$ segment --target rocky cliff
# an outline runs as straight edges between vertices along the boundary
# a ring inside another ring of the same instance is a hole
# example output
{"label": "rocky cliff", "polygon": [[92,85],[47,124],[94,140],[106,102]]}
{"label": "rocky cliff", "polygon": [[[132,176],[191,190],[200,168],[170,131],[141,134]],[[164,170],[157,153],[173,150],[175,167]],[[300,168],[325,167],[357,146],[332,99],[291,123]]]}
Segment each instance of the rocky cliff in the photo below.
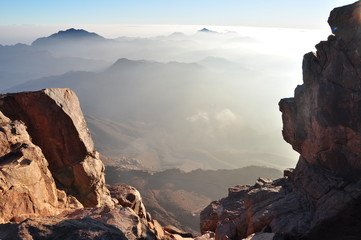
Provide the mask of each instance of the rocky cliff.
{"label": "rocky cliff", "polygon": [[94,149],[94,145],[86,125],[79,103],[77,96],[70,89],[47,89],[42,91],[7,94],[0,96],[0,111],[11,119],[23,122],[26,126],[33,143],[41,148],[42,152],[47,160],[49,165],[48,167],[55,180],[57,187],[65,191],[70,195],[74,196],[86,207],[93,207],[112,204],[108,190],[105,188],[104,171],[104,165],[99,159],[99,155]]}
{"label": "rocky cliff", "polygon": [[316,45],[317,52],[305,54],[303,61],[303,85],[296,87],[294,98],[282,99],[279,104],[282,114],[284,139],[301,155],[295,170],[285,170],[285,177],[274,181],[260,178],[254,186],[238,186],[229,189],[228,197],[211,203],[201,214],[201,231],[214,231],[217,239],[240,239],[257,232],[273,232],[281,239],[359,239],[361,233],[361,135],[361,1],[350,5],[334,9],[331,13],[328,21],[333,33],[328,39]]}
{"label": "rocky cliff", "polygon": [[41,91],[6,94],[0,95],[0,239],[120,239],[180,239],[187,234],[172,228],[167,229],[163,227],[147,213],[139,193],[135,188],[126,185],[106,186],[104,178],[104,166],[95,150],[75,93],[69,89],[46,89]]}

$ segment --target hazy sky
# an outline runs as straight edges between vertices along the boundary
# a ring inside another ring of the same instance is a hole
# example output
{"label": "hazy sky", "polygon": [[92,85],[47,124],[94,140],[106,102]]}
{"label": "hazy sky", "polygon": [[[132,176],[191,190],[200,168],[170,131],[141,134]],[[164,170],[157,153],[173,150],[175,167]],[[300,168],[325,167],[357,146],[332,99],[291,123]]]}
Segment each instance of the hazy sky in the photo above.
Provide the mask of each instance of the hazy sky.
{"label": "hazy sky", "polygon": [[115,0],[61,0],[31,0],[10,0],[0,2],[0,25],[45,24],[159,24],[190,24],[227,25],[260,26],[310,28],[322,28],[326,26],[325,22],[330,11],[335,7],[356,2],[351,0],[228,0]]}

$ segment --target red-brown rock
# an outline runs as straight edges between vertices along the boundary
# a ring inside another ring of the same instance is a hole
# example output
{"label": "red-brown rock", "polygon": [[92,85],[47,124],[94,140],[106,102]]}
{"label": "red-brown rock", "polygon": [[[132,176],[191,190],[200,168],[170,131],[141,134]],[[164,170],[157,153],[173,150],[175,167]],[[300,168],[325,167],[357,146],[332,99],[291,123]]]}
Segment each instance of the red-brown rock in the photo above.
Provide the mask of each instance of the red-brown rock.
{"label": "red-brown rock", "polygon": [[23,239],[30,240],[45,239],[80,240],[107,239],[105,240],[125,240],[130,239],[120,230],[113,226],[91,218],[74,219],[70,219],[62,217],[41,217],[43,218],[28,219],[18,224],[11,223],[0,225],[0,239],[5,240]]}
{"label": "red-brown rock", "polygon": [[[12,121],[6,117],[0,111],[0,222],[15,221],[20,221],[33,216],[58,214],[58,192],[51,174],[47,167],[48,163],[42,153],[41,149],[32,143],[23,123],[19,121]],[[66,206],[66,197],[63,201]]]}
{"label": "red-brown rock", "polygon": [[293,148],[301,154],[302,159],[315,166],[330,170],[346,178],[359,180],[361,171],[361,114],[361,63],[360,59],[361,25],[360,17],[361,3],[358,2],[352,5],[334,9],[330,14],[329,23],[334,34],[327,41],[323,41],[316,45],[317,53],[310,53],[305,55],[303,65],[304,84],[296,88],[294,98],[283,99],[279,102],[284,124],[283,131],[284,139],[291,144]]}
{"label": "red-brown rock", "polygon": [[50,171],[56,182],[58,188],[66,191],[68,195],[74,195],[85,207],[93,207],[105,205],[113,205],[109,193],[104,184],[104,165],[99,159],[98,153],[94,151],[94,146],[81,111],[77,96],[69,89],[47,89],[40,91],[9,94],[0,95],[0,110],[8,117],[13,120],[20,120],[24,122],[32,139],[33,143],[39,146],[48,162]]}
{"label": "red-brown rock", "polygon": [[[113,200],[104,183],[104,167],[95,151],[75,94],[70,89],[47,89],[42,91],[0,95],[0,107],[11,119],[0,113],[0,239],[132,239],[160,239],[165,237],[161,225],[146,212],[139,192],[133,187],[125,185],[111,187]],[[91,208],[83,208],[82,202],[86,206]],[[33,142],[39,143],[37,147]]]}
{"label": "red-brown rock", "polygon": [[121,206],[131,208],[138,216],[142,218],[146,218],[147,213],[143,203],[142,200],[141,196],[138,190],[131,186],[127,185],[116,185],[112,186],[108,186],[109,192],[110,190],[111,197],[117,200]]}

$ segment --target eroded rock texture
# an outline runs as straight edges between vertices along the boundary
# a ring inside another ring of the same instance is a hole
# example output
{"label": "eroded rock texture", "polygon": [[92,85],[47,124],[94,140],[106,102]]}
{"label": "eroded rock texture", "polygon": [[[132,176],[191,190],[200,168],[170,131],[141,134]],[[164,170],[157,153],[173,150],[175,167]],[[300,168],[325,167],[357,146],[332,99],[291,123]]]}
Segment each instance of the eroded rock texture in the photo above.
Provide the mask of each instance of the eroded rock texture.
{"label": "eroded rock texture", "polygon": [[217,239],[241,239],[255,232],[276,232],[278,238],[297,239],[358,239],[361,235],[361,71],[361,1],[333,10],[328,20],[333,33],[328,39],[316,45],[317,52],[305,54],[303,62],[303,78],[304,84],[296,88],[294,98],[282,99],[279,104],[283,120],[283,137],[301,156],[294,171],[286,170],[284,178],[273,181],[260,178],[254,186],[239,186],[229,189],[228,197],[211,203],[201,214],[201,232],[214,231]]}
{"label": "eroded rock texture", "polygon": [[127,185],[116,185],[112,186],[108,186],[112,198],[117,200],[120,205],[124,207],[128,207],[132,209],[136,214],[142,218],[146,218],[146,212],[145,207],[142,201],[142,198],[138,190],[131,186]]}
{"label": "eroded rock texture", "polygon": [[45,89],[47,90],[0,95],[0,239],[6,240],[21,239],[123,239],[183,239],[182,236],[165,231],[158,221],[152,218],[146,211],[139,192],[133,187],[127,185],[109,186],[110,192],[104,183],[104,166],[96,153],[82,114],[77,97],[70,89]]}
{"label": "eroded rock texture", "polygon": [[300,153],[303,159],[312,165],[328,169],[344,177],[357,180],[361,172],[361,72],[360,52],[361,48],[361,3],[356,4],[333,10],[329,18],[329,23],[334,34],[327,41],[323,41],[316,45],[317,53],[309,53],[305,55],[303,63],[303,74],[304,84],[296,88],[294,98],[280,100],[280,109],[283,114],[284,127],[283,132],[284,139],[291,144],[294,149]]}
{"label": "eroded rock texture", "polygon": [[66,191],[68,195],[73,195],[86,207],[96,207],[112,204],[109,193],[104,184],[104,165],[99,159],[99,154],[95,152],[93,143],[80,108],[78,99],[74,92],[69,89],[46,89],[41,91],[19,93],[0,95],[0,110],[8,117],[12,120],[18,120],[24,122],[32,139],[33,143],[40,147],[49,164],[49,168],[58,188]]}
{"label": "eroded rock texture", "polygon": [[23,220],[28,217],[40,215],[49,215],[57,213],[58,203],[58,192],[50,172],[47,168],[48,164],[40,149],[31,142],[25,126],[22,122],[16,121],[12,121],[6,117],[0,112],[0,205],[0,222]]}

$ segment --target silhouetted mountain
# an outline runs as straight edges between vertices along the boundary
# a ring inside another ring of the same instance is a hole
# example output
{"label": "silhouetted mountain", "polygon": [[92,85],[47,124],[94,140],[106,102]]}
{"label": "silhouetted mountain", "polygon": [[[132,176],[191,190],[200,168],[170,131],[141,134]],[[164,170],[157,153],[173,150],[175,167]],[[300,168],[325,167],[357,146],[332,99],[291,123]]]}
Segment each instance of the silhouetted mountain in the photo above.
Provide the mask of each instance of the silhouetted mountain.
{"label": "silhouetted mountain", "polygon": [[183,33],[181,32],[173,32],[173,33],[168,36],[170,37],[179,38],[177,37],[183,38],[187,36]]}
{"label": "silhouetted mountain", "polygon": [[200,33],[218,33],[216,31],[210,30],[206,28],[204,28],[198,31]]}
{"label": "silhouetted mountain", "polygon": [[86,31],[82,29],[76,29],[72,28],[64,31],[60,31],[47,37],[44,37],[36,39],[32,44],[34,46],[38,46],[50,44],[56,44],[61,43],[67,41],[82,41],[86,40],[88,41],[90,40],[96,42],[94,41],[99,41],[106,40],[105,38],[95,33],[93,33]]}
{"label": "silhouetted mountain", "polygon": [[[135,158],[141,161],[145,167],[152,169],[165,169],[175,167],[189,170],[197,168],[215,169],[224,168],[234,168],[252,165],[285,166],[288,160],[289,156],[276,153],[282,151],[282,147],[278,146],[277,135],[281,131],[271,127],[262,133],[254,123],[260,120],[260,116],[253,111],[248,109],[250,103],[245,100],[255,98],[255,92],[243,92],[239,96],[239,91],[257,85],[257,78],[246,72],[244,76],[252,77],[253,82],[243,81],[235,81],[231,78],[225,78],[223,72],[216,73],[196,64],[179,63],[175,62],[164,63],[145,61],[134,61],[127,59],[120,59],[103,72],[96,73],[88,72],[70,72],[64,75],[49,77],[31,81],[8,90],[12,92],[16,91],[33,90],[54,87],[68,87],[73,89],[78,95],[85,113],[93,118],[90,128],[96,143],[101,153],[114,156],[120,155]],[[265,124],[262,120],[260,128]]]}
{"label": "silhouetted mountain", "polygon": [[39,49],[46,50],[57,56],[66,57],[77,57],[95,59],[99,59],[109,61],[114,61],[115,55],[117,59],[119,57],[118,46],[119,45],[116,41],[111,39],[107,39],[95,33],[92,33],[82,29],[72,29],[74,28],[63,31],[60,31],[51,35],[47,37],[42,37],[35,40],[32,44],[33,48]]}
{"label": "silhouetted mountain", "polygon": [[95,71],[103,68],[109,64],[107,62],[100,60],[94,60],[72,57],[55,57],[53,54],[46,50],[37,49],[31,46],[23,44],[18,44],[13,46],[0,46],[0,75],[1,89],[5,89],[32,79],[35,79],[51,75],[57,75],[65,73],[72,70],[77,71],[81,70],[88,71]]}
{"label": "silhouetted mountain", "polygon": [[235,67],[239,69],[242,69],[243,67],[239,65],[224,58],[210,56],[208,57],[207,57],[198,62],[197,63],[203,66],[207,67],[211,69],[227,69]]}

